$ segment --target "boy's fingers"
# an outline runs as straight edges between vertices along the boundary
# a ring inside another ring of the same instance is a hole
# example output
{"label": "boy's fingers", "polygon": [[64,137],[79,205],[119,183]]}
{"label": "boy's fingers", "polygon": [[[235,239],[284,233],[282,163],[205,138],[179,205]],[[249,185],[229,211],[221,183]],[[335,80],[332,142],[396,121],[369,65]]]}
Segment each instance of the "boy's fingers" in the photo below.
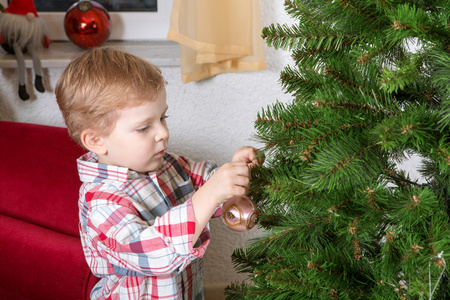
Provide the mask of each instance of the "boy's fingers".
{"label": "boy's fingers", "polygon": [[257,165],[261,165],[263,164],[265,160],[265,156],[264,153],[259,151],[260,150],[255,150],[255,152],[252,152],[247,163],[250,168],[251,168]]}
{"label": "boy's fingers", "polygon": [[237,176],[236,179],[236,184],[242,186],[247,187],[245,186],[249,186],[250,182],[250,177],[248,176]]}

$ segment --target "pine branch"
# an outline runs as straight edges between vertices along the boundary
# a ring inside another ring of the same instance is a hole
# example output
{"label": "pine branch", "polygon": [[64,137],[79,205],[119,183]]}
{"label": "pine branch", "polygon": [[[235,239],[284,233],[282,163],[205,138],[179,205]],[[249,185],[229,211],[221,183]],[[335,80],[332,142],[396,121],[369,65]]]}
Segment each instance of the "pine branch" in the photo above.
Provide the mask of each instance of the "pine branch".
{"label": "pine branch", "polygon": [[[270,25],[262,31],[268,46],[292,51],[293,64],[285,68],[280,77],[281,87],[294,98],[291,104],[277,103],[261,111],[255,123],[257,141],[264,142],[267,159],[265,166],[254,169],[250,194],[261,210],[260,225],[266,229],[263,236],[253,239],[244,251],[236,251],[234,258],[237,270],[250,274],[251,285],[243,286],[238,294],[247,299],[413,299],[440,299],[448,294],[450,268],[444,268],[450,257],[450,195],[448,189],[450,174],[450,88],[450,0],[393,1],[389,0],[347,0],[337,1],[315,0],[287,0],[285,4],[286,12],[297,22],[293,25]],[[413,153],[425,158],[418,169],[427,183],[422,185],[396,166],[406,155]]]}
{"label": "pine branch", "polygon": [[233,282],[231,285],[227,286],[225,290],[226,299],[229,300],[244,300],[246,295],[247,285],[244,283]]}

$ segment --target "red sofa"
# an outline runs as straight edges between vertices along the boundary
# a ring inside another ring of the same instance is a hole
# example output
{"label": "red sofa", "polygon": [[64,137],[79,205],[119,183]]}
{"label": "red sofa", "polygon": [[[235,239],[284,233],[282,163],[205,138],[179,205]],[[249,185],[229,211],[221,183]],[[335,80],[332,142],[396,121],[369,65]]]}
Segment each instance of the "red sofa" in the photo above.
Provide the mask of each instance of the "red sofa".
{"label": "red sofa", "polygon": [[80,183],[76,169],[76,159],[85,151],[71,140],[65,128],[12,122],[0,121],[0,292],[0,300],[29,300],[33,299],[54,300],[89,299],[90,292],[99,279],[92,275],[84,258],[78,231],[78,211],[77,202]]}

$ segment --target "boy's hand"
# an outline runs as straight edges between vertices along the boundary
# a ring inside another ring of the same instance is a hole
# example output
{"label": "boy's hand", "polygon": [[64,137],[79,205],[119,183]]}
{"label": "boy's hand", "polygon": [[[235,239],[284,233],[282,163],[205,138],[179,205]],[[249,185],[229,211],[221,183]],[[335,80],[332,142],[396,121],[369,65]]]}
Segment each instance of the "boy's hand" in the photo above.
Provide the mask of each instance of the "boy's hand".
{"label": "boy's hand", "polygon": [[245,195],[248,191],[250,180],[250,170],[246,162],[240,161],[236,161],[225,164],[214,173],[204,185],[200,187],[192,197],[192,202],[196,221],[195,233],[193,236],[193,242],[194,244],[211,217],[218,205],[225,203],[229,199],[234,196],[240,196]]}
{"label": "boy's hand", "polygon": [[243,146],[238,149],[233,156],[232,161],[233,162],[237,161],[241,161],[247,163],[248,167],[251,168],[255,166],[256,165],[260,165],[264,163],[265,158],[263,154],[259,150],[254,148],[250,146]]}
{"label": "boy's hand", "polygon": [[196,223],[195,233],[193,237],[194,244],[219,204],[222,204],[234,196],[243,196],[247,194],[250,184],[250,169],[257,164],[262,164],[264,161],[264,155],[260,155],[256,158],[259,152],[258,150],[252,147],[245,146],[238,149],[235,153],[231,162],[225,164],[214,173],[203,186],[198,189],[196,193],[192,196],[192,201]]}
{"label": "boy's hand", "polygon": [[250,183],[250,171],[246,162],[242,161],[232,161],[232,162],[225,164],[216,171],[211,177],[197,192],[204,193],[209,196],[210,200],[214,200],[216,206],[224,203],[233,196],[241,196],[247,194]]}

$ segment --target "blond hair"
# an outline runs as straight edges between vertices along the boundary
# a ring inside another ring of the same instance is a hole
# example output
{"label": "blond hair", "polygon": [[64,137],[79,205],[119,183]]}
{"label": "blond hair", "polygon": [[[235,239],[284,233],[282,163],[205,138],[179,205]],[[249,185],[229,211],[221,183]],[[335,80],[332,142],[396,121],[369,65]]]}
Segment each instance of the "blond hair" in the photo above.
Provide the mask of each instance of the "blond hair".
{"label": "blond hair", "polygon": [[64,71],[56,84],[55,92],[57,101],[70,135],[78,144],[82,145],[80,137],[83,130],[88,129],[93,129],[106,136],[112,132],[118,117],[118,110],[129,107],[138,106],[150,101],[154,101],[156,97],[166,84],[160,69],[144,59],[113,47],[94,48],[72,61]]}

